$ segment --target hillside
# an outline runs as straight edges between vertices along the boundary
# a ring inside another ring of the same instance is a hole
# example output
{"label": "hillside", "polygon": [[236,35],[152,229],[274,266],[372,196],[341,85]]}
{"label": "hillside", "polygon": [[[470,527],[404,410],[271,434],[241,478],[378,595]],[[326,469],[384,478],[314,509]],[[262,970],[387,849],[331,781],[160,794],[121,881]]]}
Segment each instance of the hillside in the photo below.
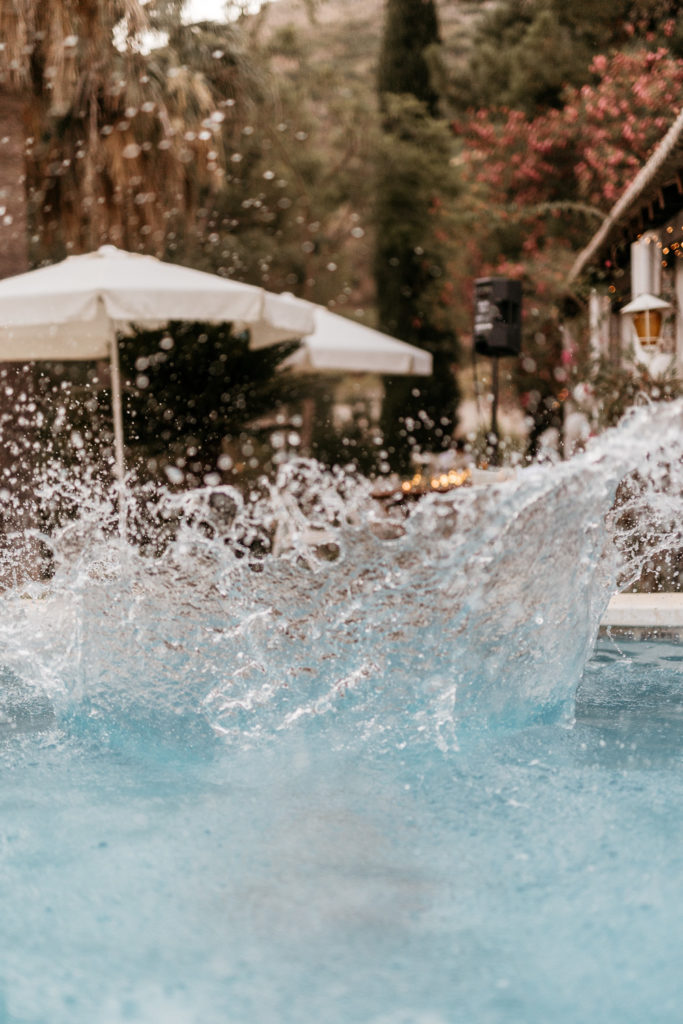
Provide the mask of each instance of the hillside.
{"label": "hillside", "polygon": [[[342,100],[357,111],[356,129],[363,139],[352,162],[359,164],[354,186],[328,220],[320,216],[322,233],[329,239],[339,225],[354,219],[364,228],[363,238],[352,238],[340,231],[331,255],[339,270],[336,274],[310,273],[311,297],[341,311],[352,310],[357,318],[375,326],[375,286],[372,266],[374,239],[371,209],[374,196],[367,186],[372,176],[374,142],[378,128],[377,67],[383,29],[386,0],[319,0],[312,15],[305,0],[274,0],[251,20],[250,29],[259,45],[270,52],[271,67],[292,84],[306,106],[315,112],[318,128],[308,139],[328,167],[338,165],[348,135],[339,129]],[[443,45],[442,60],[445,70],[461,68],[472,49],[472,38],[478,20],[496,0],[437,0]],[[461,381],[464,400],[462,415],[463,430],[476,432],[482,414],[473,397],[475,389],[468,372]],[[457,330],[467,332],[469,319],[465,300],[456,309]],[[509,381],[502,380],[502,419],[506,421]],[[520,425],[515,422],[512,432],[521,433]]]}
{"label": "hillside", "polygon": [[[306,149],[288,150],[283,174],[299,192],[291,194],[297,214],[316,224],[316,254],[310,256],[305,272],[299,273],[298,291],[324,304],[350,304],[372,323],[374,307],[372,185],[379,134],[379,117],[376,76],[383,29],[386,0],[274,0],[242,22],[254,51],[262,54],[275,77],[282,106],[277,118],[297,124],[298,136],[307,138]],[[444,44],[442,58],[446,69],[460,63],[470,50],[474,25],[493,0],[441,0],[437,4]],[[286,261],[282,242],[274,259],[270,261],[270,285],[277,281],[277,265]],[[288,249],[287,259],[297,261],[296,250]],[[285,139],[276,140],[281,153]],[[293,287],[291,280],[284,280],[283,287]]]}
{"label": "hillside", "polygon": [[[280,43],[295,35],[300,42],[305,42],[308,59],[314,62],[328,62],[350,79],[366,79],[370,90],[374,87],[374,77],[382,30],[384,13],[384,0],[320,0],[312,12],[303,0],[273,0],[253,21],[262,41]],[[438,5],[444,48],[444,58],[448,67],[457,64],[468,50],[473,28],[477,20],[493,1],[481,3],[476,0],[441,0]]]}

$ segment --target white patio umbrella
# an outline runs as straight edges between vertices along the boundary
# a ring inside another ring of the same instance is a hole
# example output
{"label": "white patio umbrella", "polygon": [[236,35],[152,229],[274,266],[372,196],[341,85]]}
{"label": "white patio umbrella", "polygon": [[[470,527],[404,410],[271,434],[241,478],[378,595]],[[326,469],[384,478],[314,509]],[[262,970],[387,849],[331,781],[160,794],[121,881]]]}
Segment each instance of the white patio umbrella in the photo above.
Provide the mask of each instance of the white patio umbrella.
{"label": "white patio umbrella", "polygon": [[340,315],[334,314],[322,306],[307,303],[302,300],[292,300],[312,309],[315,322],[314,332],[303,337],[299,348],[288,358],[285,365],[298,372],[372,373],[386,375],[405,375],[428,376],[432,374],[432,355],[425,350],[401,341]]}
{"label": "white patio umbrella", "polygon": [[117,332],[126,333],[133,327],[154,330],[173,320],[231,323],[235,329],[249,328],[253,347],[301,337],[314,328],[313,312],[288,296],[277,296],[262,289],[105,245],[95,252],[67,258],[59,263],[0,281],[0,362],[15,362],[110,359],[115,442],[115,473],[120,480],[124,474],[123,427]]}

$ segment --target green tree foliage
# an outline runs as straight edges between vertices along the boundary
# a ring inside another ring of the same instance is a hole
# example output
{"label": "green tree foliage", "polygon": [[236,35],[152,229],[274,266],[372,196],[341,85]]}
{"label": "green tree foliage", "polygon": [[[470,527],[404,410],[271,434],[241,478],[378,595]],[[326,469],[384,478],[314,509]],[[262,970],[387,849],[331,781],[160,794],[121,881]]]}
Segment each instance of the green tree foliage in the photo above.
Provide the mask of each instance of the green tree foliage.
{"label": "green tree foliage", "polygon": [[491,265],[501,261],[538,261],[550,247],[564,249],[570,258],[574,249],[581,247],[664,133],[676,113],[676,97],[683,86],[683,62],[662,48],[595,57],[590,66],[591,81],[580,88],[567,88],[563,95],[563,106],[528,115],[517,109],[481,109],[455,126],[462,144],[461,169],[476,233],[478,259]]}
{"label": "green tree foliage", "polygon": [[248,422],[283,405],[289,396],[287,377],[278,372],[283,361],[296,347],[297,343],[284,343],[253,352],[249,347],[248,334],[233,335],[228,325],[173,323],[166,330],[141,332],[121,342],[121,361],[125,384],[125,418],[131,425],[129,436],[140,472],[155,472],[170,465],[182,469],[186,484],[195,485],[202,482],[209,473],[230,478],[230,460],[221,459],[222,454],[239,440]]}
{"label": "green tree foliage", "polygon": [[[233,26],[194,26],[195,44],[219,56],[203,70],[219,95],[219,109],[224,110],[223,147],[227,159],[224,186],[219,192],[205,192],[198,231],[177,241],[198,265],[277,290],[288,290],[321,303],[345,304],[351,295],[356,305],[368,298],[368,285],[362,278],[367,263],[365,230],[371,198],[367,169],[377,139],[377,112],[368,102],[361,83],[343,80],[334,65],[310,53],[304,36],[290,26],[263,40]],[[232,89],[226,94],[222,78],[225,61],[234,60],[235,40],[243,53],[248,52],[248,76],[240,75],[245,100],[236,117],[234,112],[240,104]]]}
{"label": "green tree foliage", "polygon": [[[234,336],[228,324],[219,326],[200,323],[171,323],[163,330],[143,331],[119,340],[124,399],[124,418],[128,467],[143,479],[167,476],[171,482],[195,487],[207,481],[232,480],[236,469],[243,474],[246,467],[238,465],[248,423],[283,406],[296,393],[297,381],[281,371],[281,365],[298,343],[284,343],[256,351],[250,350],[247,332]],[[95,369],[74,365],[41,375],[41,391],[51,401],[43,422],[43,446],[48,457],[68,460],[70,455],[98,453],[103,467],[112,444],[111,397]]]}
{"label": "green tree foliage", "polygon": [[457,130],[463,147],[460,160],[467,207],[472,218],[471,261],[476,276],[492,273],[523,279],[527,296],[523,351],[514,373],[518,394],[532,421],[530,449],[533,455],[538,434],[548,426],[561,427],[563,401],[569,396],[573,354],[564,346],[559,332],[564,313],[567,273],[576,255],[663,136],[675,114],[683,80],[683,62],[663,46],[653,50],[644,47],[593,57],[583,86],[564,88],[560,105],[528,114],[518,108],[483,108],[458,121]]}
{"label": "green tree foliage", "polygon": [[626,362],[602,355],[597,357],[592,354],[581,353],[573,369],[573,378],[580,382],[576,402],[597,432],[617,425],[628,409],[639,401],[647,400],[651,402],[670,401],[680,397],[683,383],[672,367],[659,374],[653,374],[650,368],[634,359],[631,351]]}
{"label": "green tree foliage", "polygon": [[[349,86],[329,62],[321,63],[307,52],[306,38],[291,30],[261,42],[244,23],[180,25],[176,0],[150,10],[156,28],[168,32],[168,44],[148,56],[149,68],[174,69],[170,82],[186,83],[199,76],[212,99],[210,151],[220,173],[220,153],[224,156],[222,184],[194,178],[190,187],[198,196],[194,217],[179,216],[176,204],[168,203],[163,246],[165,257],[270,288],[297,292],[324,304],[359,306],[369,298],[367,219],[372,196],[368,165],[377,135],[377,109],[367,103],[362,81]],[[373,448],[361,429],[349,455],[326,413],[332,386],[303,379],[291,381],[276,371],[283,352],[239,353],[244,342],[224,339],[218,352],[215,332],[192,327],[166,364],[163,351],[146,350],[160,339],[144,335],[134,341],[142,363],[149,359],[148,369],[134,373],[134,359],[128,368],[127,421],[136,427],[127,437],[139,466],[185,461],[185,482],[197,482],[214,469],[219,444],[232,445],[247,423],[267,409],[312,398],[318,405],[310,451],[333,461],[362,461],[365,469],[375,463],[363,453]],[[107,395],[97,403],[100,429],[82,423],[81,434],[90,446],[111,431]],[[89,402],[77,379],[69,382],[60,368],[44,386]],[[218,390],[214,373],[225,361],[225,378],[233,383]],[[135,388],[138,376],[151,378],[148,389]],[[64,392],[59,391],[60,379],[70,384]],[[66,423],[77,413],[72,403]],[[125,342],[124,361],[132,350]]]}
{"label": "green tree foliage", "polygon": [[542,303],[539,307],[533,307],[527,321],[524,337],[523,351],[513,368],[513,376],[522,406],[530,420],[530,426],[527,445],[527,455],[532,458],[538,454],[541,435],[550,428],[555,429],[561,437],[563,426],[563,404],[568,397],[573,354],[565,348],[564,340],[557,310]]}
{"label": "green tree foliage", "polygon": [[400,472],[408,472],[413,448],[439,451],[449,447],[455,425],[458,390],[453,370],[456,358],[456,339],[452,324],[453,295],[447,278],[447,264],[452,245],[452,202],[457,192],[457,181],[451,161],[453,140],[446,123],[434,117],[439,101],[431,85],[427,50],[438,45],[439,37],[435,6],[422,0],[388,0],[380,66],[379,83],[383,120],[383,136],[377,158],[375,221],[375,272],[379,326],[388,333],[432,352],[434,363],[433,378],[388,378],[381,425],[391,465]]}
{"label": "green tree foliage", "polygon": [[436,8],[432,0],[389,0],[379,60],[378,87],[380,97],[387,95],[411,95],[421,101],[432,116],[438,113],[439,97],[434,87],[430,63],[434,48],[440,45],[439,27]]}
{"label": "green tree foliage", "polygon": [[32,2],[0,6],[0,92],[17,95],[22,108],[23,202],[28,203],[33,263],[110,242],[134,249],[162,252],[166,233],[191,209],[200,181],[218,183],[219,161],[214,101],[200,69],[180,64],[170,48],[150,53],[143,44],[150,25],[147,14],[156,12],[135,0],[44,4]]}
{"label": "green tree foliage", "polygon": [[471,52],[451,83],[449,99],[458,113],[470,108],[495,108],[512,107],[531,115],[549,107],[562,108],[565,88],[580,86],[591,79],[590,64],[594,55],[644,42],[649,47],[683,37],[683,4],[678,0],[603,0],[599,5],[589,0],[503,0],[491,7],[486,7],[477,27]]}
{"label": "green tree foliage", "polygon": [[[361,76],[344,75],[325,48],[314,49],[304,31],[289,24],[270,34],[262,21],[224,25],[201,24],[180,30],[171,40],[174,48],[191,66],[204,54],[203,72],[218,97],[218,109],[224,112],[222,144],[225,155],[225,185],[218,191],[205,190],[195,231],[177,234],[171,251],[183,253],[195,266],[261,285],[273,291],[291,291],[333,309],[353,308],[358,318],[373,322],[369,219],[373,196],[369,168],[378,144],[378,106],[367,102],[367,80]],[[298,379],[295,400],[315,406],[307,452],[328,463],[355,462],[366,470],[377,464],[374,433],[361,416],[353,445],[345,444],[329,413],[336,382]],[[337,42],[362,57],[363,40],[358,33],[353,41]]]}

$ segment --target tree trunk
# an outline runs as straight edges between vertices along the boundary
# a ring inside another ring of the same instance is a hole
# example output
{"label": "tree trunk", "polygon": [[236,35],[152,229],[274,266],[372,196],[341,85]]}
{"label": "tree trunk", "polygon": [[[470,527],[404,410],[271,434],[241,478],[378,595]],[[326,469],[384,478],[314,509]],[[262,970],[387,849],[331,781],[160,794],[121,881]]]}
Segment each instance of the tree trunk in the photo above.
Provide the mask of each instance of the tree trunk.
{"label": "tree trunk", "polygon": [[0,89],[0,279],[29,270],[28,245],[25,152],[26,143],[23,113],[23,100],[19,96]]}
{"label": "tree trunk", "polygon": [[[40,515],[35,495],[36,432],[34,375],[32,365],[0,363],[0,587],[43,575],[44,566],[39,543],[26,532],[39,527]],[[25,160],[26,134],[23,114],[24,104],[20,95],[0,89],[0,279],[29,270],[28,228]]]}

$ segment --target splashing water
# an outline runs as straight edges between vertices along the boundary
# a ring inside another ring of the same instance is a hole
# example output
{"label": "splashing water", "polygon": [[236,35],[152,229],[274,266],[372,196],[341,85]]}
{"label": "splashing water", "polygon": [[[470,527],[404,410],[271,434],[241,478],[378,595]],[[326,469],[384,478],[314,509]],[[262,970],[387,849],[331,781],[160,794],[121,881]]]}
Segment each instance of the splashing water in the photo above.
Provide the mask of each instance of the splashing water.
{"label": "splashing water", "polygon": [[343,741],[352,722],[354,735],[372,734],[376,743],[425,739],[447,750],[464,730],[516,724],[572,711],[573,695],[619,569],[608,518],[619,480],[636,468],[658,492],[659,536],[668,543],[681,519],[680,457],[682,408],[674,404],[653,415],[642,409],[580,456],[562,465],[531,467],[498,485],[429,496],[401,521],[384,518],[368,483],[300,461],[284,466],[276,483],[245,499],[231,488],[214,488],[178,495],[141,492],[128,495],[128,521],[135,543],[123,544],[111,527],[117,515],[105,495],[78,495],[80,514],[50,538],[56,568],[51,583],[6,594],[0,636],[4,662],[28,686],[41,692],[61,715],[176,731],[207,727],[240,744],[275,735],[278,731],[339,720]]}
{"label": "splashing water", "polygon": [[[44,486],[79,512],[48,536],[54,576],[4,592],[0,618],[0,1023],[5,1024],[157,1024],[314,1024],[449,1024],[454,1019],[500,1024],[601,1020],[606,1024],[670,1024],[679,1014],[683,831],[680,728],[681,656],[676,644],[655,651],[655,670],[637,649],[608,647],[589,663],[601,616],[618,579],[629,584],[639,573],[636,533],[661,552],[681,547],[683,407],[642,409],[569,463],[528,468],[495,485],[430,496],[400,513],[385,513],[367,481],[301,461],[286,464],[275,483],[262,482],[249,497],[221,487],[177,495],[142,487],[126,492],[126,541],[118,535],[117,495],[57,475]],[[621,481],[636,470],[639,480],[614,502]]]}

